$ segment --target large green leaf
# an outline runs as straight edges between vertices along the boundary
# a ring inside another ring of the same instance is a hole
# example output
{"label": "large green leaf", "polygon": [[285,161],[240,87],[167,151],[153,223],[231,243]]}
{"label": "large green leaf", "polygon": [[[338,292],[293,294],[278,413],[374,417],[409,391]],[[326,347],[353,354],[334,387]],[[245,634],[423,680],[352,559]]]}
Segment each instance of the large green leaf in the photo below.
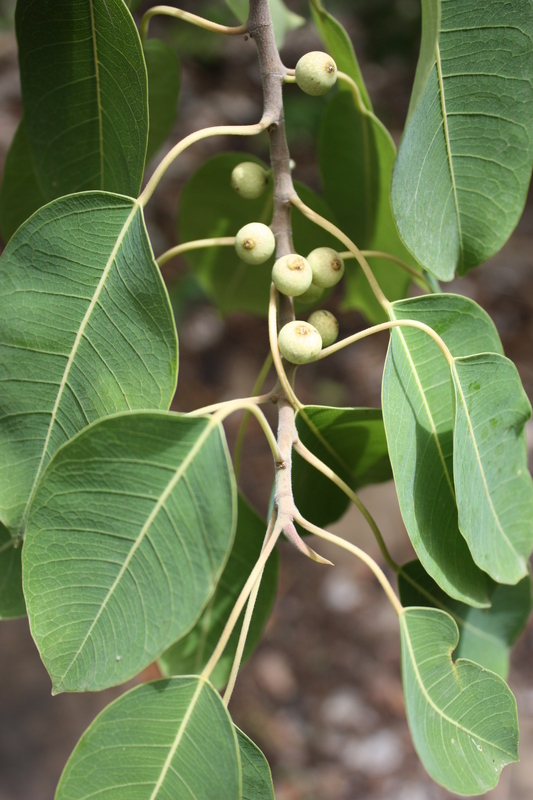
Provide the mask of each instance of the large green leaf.
{"label": "large green leaf", "polygon": [[[313,21],[330,54],[335,60],[338,70],[347,74],[357,83],[364,105],[368,110],[372,110],[372,104],[365,85],[351,40],[343,27],[323,6],[321,0],[310,0],[310,5]],[[345,82],[339,81],[337,85],[340,90],[349,91],[349,88]]]}
{"label": "large green leaf", "polygon": [[175,328],[168,296],[152,253],[140,206],[130,198],[104,193],[93,192],[61,198],[42,208],[25,223],[11,239],[0,261],[0,294],[3,310],[0,325],[0,382],[2,386],[0,405],[0,518],[14,534],[21,534],[40,473],[57,448],[82,428],[98,418],[118,411],[147,408],[168,408],[175,388],[177,369],[177,345]]}
{"label": "large green leaf", "polygon": [[236,727],[236,731],[240,754],[242,773],[242,800],[274,800],[274,794],[270,769],[267,760],[261,751],[241,730]]}
{"label": "large green leaf", "polygon": [[494,0],[489,4],[477,0],[424,0],[422,46],[409,121],[400,146],[392,184],[392,203],[400,233],[407,246],[422,265],[441,280],[451,280],[456,271],[462,274],[481,263],[502,247],[517,223],[525,202],[533,158],[533,8],[530,0]]}
{"label": "large green leaf", "polygon": [[[181,639],[164,652],[159,660],[163,673],[169,675],[197,673],[203,669],[214,650],[235,603],[259,556],[264,538],[266,525],[241,496],[239,496],[237,529],[232,550],[215,592],[192,629]],[[259,640],[271,610],[277,587],[277,572],[278,564],[277,551],[267,561],[256,603],[243,656],[244,660],[252,653]],[[237,647],[240,631],[238,623],[228,643],[209,680],[217,688],[224,686],[228,680]]]}
{"label": "large green leaf", "polygon": [[6,619],[23,616],[27,613],[22,589],[22,582],[21,559],[22,543],[14,540],[4,526],[0,524],[0,619]]}
{"label": "large green leaf", "polygon": [[454,474],[460,527],[476,563],[498,582],[514,584],[528,573],[527,561],[533,547],[533,483],[527,468],[528,454],[524,427],[531,414],[531,407],[514,364],[502,355],[490,353],[455,359],[452,371],[455,391]]}
{"label": "large green leaf", "polygon": [[54,0],[17,0],[16,23],[25,123],[35,171],[45,197],[49,200],[75,191],[101,189],[136,196],[140,188],[143,174],[148,131],[147,77],[139,36],[131,15],[122,0],[88,0],[82,3],[58,3]]}
{"label": "large green leaf", "polygon": [[213,591],[232,545],[236,515],[235,483],[223,430],[213,418],[193,418],[162,412],[133,412],[106,418],[85,429],[58,452],[44,474],[32,506],[23,554],[24,588],[32,633],[54,684],[54,692],[96,690],[127,680],[159,656],[164,649],[192,626]]}
{"label": "large green leaf", "polygon": [[154,156],[170,134],[172,130],[176,115],[180,85],[180,65],[174,49],[163,41],[155,38],[150,38],[144,43],[143,48],[148,77],[149,97],[149,136],[146,157],[147,162]]}
{"label": "large green leaf", "polygon": [[[315,406],[307,406],[299,410],[296,419],[297,430],[302,443],[341,477],[354,491],[365,485],[390,480],[392,476],[381,410],[368,408],[339,408]],[[308,464],[297,452],[293,455],[293,488],[296,505],[303,516],[318,525],[324,527],[339,519],[345,512],[350,502],[347,496],[324,475]]]}
{"label": "large green leaf", "polygon": [[119,698],[101,712],[81,738],[66,766],[57,789],[56,800],[86,800],[97,797],[103,800],[174,800],[208,799],[241,800],[241,785],[239,749],[233,724],[220,697],[209,684],[200,678],[192,676],[157,681],[139,686]]}
{"label": "large green leaf", "polygon": [[467,658],[498,674],[505,679],[509,670],[509,653],[511,647],[525,627],[532,606],[531,591],[531,580],[529,575],[514,586],[496,585],[491,597],[491,607],[487,609],[476,609],[448,597],[428,575],[417,559],[402,566],[398,579],[401,601],[404,606],[432,606],[447,612],[453,617],[458,626],[460,633],[459,643],[454,653],[454,657]]}
{"label": "large green leaf", "polygon": [[[319,141],[319,161],[324,187],[324,196],[344,231],[359,248],[387,252],[415,266],[415,262],[400,240],[392,215],[389,196],[391,179],[395,156],[395,147],[389,134],[374,114],[366,108],[356,106],[351,95],[341,92],[330,101],[323,116]],[[387,316],[376,300],[361,270],[350,261],[347,265],[345,281],[346,289],[344,307],[360,309],[371,322],[383,321]],[[405,297],[411,278],[401,267],[387,260],[372,258],[370,264],[385,295],[392,301]]]}
{"label": "large green leaf", "polygon": [[[179,220],[179,239],[185,241],[220,236],[234,236],[242,226],[252,221],[270,223],[272,212],[272,192],[269,186],[261,198],[254,200],[245,199],[232,189],[230,179],[233,168],[244,160],[262,163],[251,155],[239,153],[225,153],[213,157],[204,163],[185,185],[182,193]],[[237,257],[233,247],[219,247],[187,252],[186,257],[202,287],[223,313],[238,310],[267,316],[273,257],[263,264],[255,266],[244,263]],[[296,251],[305,255],[318,246],[338,246],[338,241],[295,210],[293,214],[293,232]],[[332,214],[316,194],[300,184],[296,184],[298,192],[305,202],[327,218]]]}
{"label": "large green leaf", "polygon": [[402,674],[408,721],[416,750],[431,777],[451,791],[466,795],[480,794],[494,787],[503,766],[518,759],[518,726],[515,700],[510,690],[501,678],[471,661],[460,659],[453,663],[450,657],[458,642],[458,631],[454,620],[443,611],[424,608],[409,608],[400,615],[402,654]]}
{"label": "large green leaf", "polygon": [[[459,528],[453,480],[453,405],[450,369],[439,348],[425,332],[403,326],[392,332],[383,381],[383,413],[390,455],[402,516],[415,550],[426,570],[448,595],[476,606],[488,605],[486,577],[475,564]],[[456,295],[440,294],[396,302],[390,308],[391,319],[413,319],[427,324],[441,336],[453,355],[459,357],[478,352],[501,352],[501,345],[496,329],[487,314],[473,301]]]}
{"label": "large green leaf", "polygon": [[[305,19],[299,15],[291,11],[282,0],[269,0],[270,9],[275,37],[278,48],[282,48],[285,37],[288,32],[305,24]],[[225,0],[228,6],[242,23],[247,21],[249,10],[249,0]]]}
{"label": "large green leaf", "polygon": [[0,228],[3,239],[6,243],[21,224],[46,202],[36,176],[28,144],[24,120],[22,120],[18,127],[6,157],[2,181],[0,188]]}

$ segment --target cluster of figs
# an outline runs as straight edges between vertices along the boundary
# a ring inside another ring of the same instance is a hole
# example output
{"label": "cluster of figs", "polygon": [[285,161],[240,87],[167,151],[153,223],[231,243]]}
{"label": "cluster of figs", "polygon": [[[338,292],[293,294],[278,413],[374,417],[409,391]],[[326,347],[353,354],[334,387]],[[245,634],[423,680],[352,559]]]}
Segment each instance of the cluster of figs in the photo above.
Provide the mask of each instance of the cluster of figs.
{"label": "cluster of figs", "polygon": [[[340,281],[344,273],[344,263],[340,254],[330,247],[318,247],[305,257],[295,253],[288,254],[276,260],[272,270],[272,280],[280,293],[299,299],[304,305],[317,302],[324,290],[332,287]],[[286,324],[279,332],[278,341],[281,354],[289,362],[299,365],[315,360],[323,348],[333,344],[338,336],[339,326],[335,316],[327,310],[317,310],[312,313],[307,321],[295,320]],[[306,53],[298,62],[295,71],[295,80],[302,90],[309,94],[317,96],[326,93],[337,80],[337,68],[333,59],[326,53],[319,51]],[[240,229],[235,238],[235,247],[237,254],[244,262],[254,265],[263,264],[275,251],[275,239],[272,230],[263,223],[251,222]],[[235,167],[231,176],[231,185],[245,199],[256,199],[262,195],[268,183],[268,173],[261,165],[253,162],[242,162]]]}

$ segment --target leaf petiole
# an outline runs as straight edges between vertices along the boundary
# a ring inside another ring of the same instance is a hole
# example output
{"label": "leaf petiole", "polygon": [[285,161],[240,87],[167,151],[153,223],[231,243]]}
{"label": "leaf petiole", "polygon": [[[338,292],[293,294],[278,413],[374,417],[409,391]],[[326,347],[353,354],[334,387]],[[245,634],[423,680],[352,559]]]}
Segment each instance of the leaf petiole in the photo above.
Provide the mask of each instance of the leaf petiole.
{"label": "leaf petiole", "polygon": [[[434,291],[425,273],[423,274],[410,265],[405,262],[401,259],[389,253],[380,251],[368,250],[361,250],[362,256],[366,258],[379,258],[384,259],[396,264],[411,275],[419,285],[430,292]],[[344,260],[353,259],[355,258],[354,254],[350,251],[339,253]]]}
{"label": "leaf petiole", "polygon": [[449,349],[443,340],[430,326],[416,320],[391,320],[371,327],[350,336],[322,350],[316,360],[324,358],[336,352],[349,345],[376,333],[397,327],[411,327],[421,330],[431,337],[436,343],[446,359],[451,369],[454,363],[454,358]]}
{"label": "leaf petiole", "polygon": [[[236,651],[231,671],[223,698],[224,705],[228,706],[235,684],[241,663],[246,642],[256,601],[259,591],[264,570],[264,566],[257,578],[249,597]],[[273,532],[277,516],[277,510],[274,508],[270,517],[261,552],[264,551]]]}
{"label": "leaf petiole", "polygon": [[246,602],[248,599],[257,581],[262,574],[266,563],[276,544],[282,532],[283,523],[277,518],[270,537],[264,547],[235,604],[213,653],[203,670],[201,674],[202,678],[207,680],[211,674],[223,653]]}
{"label": "leaf petiole", "polygon": [[285,393],[288,400],[294,409],[299,409],[303,407],[294,392],[283,365],[278,343],[277,316],[277,308],[276,304],[277,292],[276,286],[273,282],[271,285],[268,318],[269,338],[273,362],[278,376],[279,381]]}
{"label": "leaf petiole", "polygon": [[371,570],[381,585],[398,616],[403,615],[403,608],[390,583],[382,570],[379,566],[365,551],[349,542],[309,522],[298,513],[295,513],[294,520],[307,530],[320,538],[329,541],[350,552],[364,562]]}
{"label": "leaf petiole", "polygon": [[[248,424],[252,412],[246,411],[238,431],[234,446],[233,455],[234,470],[237,480],[240,472],[240,465],[242,448]],[[271,368],[273,362],[271,352],[269,352],[264,362],[252,391],[252,396],[256,397],[261,389]],[[274,396],[270,396],[271,401],[274,401]]]}
{"label": "leaf petiole", "polygon": [[291,204],[295,206],[303,214],[316,224],[326,230],[334,236],[347,247],[359,264],[377,300],[385,311],[388,311],[390,304],[380,287],[368,263],[360,250],[338,227],[306,205],[295,193],[290,199]]}
{"label": "leaf petiole", "polygon": [[259,123],[248,125],[232,125],[208,127],[192,133],[176,144],[162,160],[155,170],[138,199],[138,203],[143,208],[151,197],[165,172],[177,157],[186,149],[193,144],[211,136],[237,135],[242,136],[254,136],[266,130],[273,122],[272,117],[264,116]]}
{"label": "leaf petiole", "polygon": [[299,440],[298,440],[294,447],[301,457],[336,484],[351,500],[361,513],[371,529],[386,563],[397,575],[402,568],[393,559],[388,550],[380,530],[377,524],[367,508],[357,495],[336,473],[317,457]]}
{"label": "leaf petiole", "polygon": [[143,15],[140,27],[140,37],[143,44],[146,39],[150,21],[153,16],[160,15],[169,16],[195,25],[206,30],[227,35],[241,35],[247,33],[247,24],[233,27],[220,24],[186,11],[168,6],[161,5],[151,8]]}
{"label": "leaf petiole", "polygon": [[235,242],[235,237],[215,237],[185,242],[175,246],[166,251],[157,258],[156,262],[160,268],[173,258],[185,252],[198,249],[222,246],[232,246]]}

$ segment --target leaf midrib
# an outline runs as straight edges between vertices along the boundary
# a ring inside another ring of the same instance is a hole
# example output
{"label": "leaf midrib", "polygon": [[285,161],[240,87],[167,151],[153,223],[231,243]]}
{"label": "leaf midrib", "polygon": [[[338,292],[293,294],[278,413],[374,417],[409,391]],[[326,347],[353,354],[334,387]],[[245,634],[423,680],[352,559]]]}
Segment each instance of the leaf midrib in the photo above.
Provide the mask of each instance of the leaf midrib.
{"label": "leaf midrib", "polygon": [[197,677],[198,685],[191,699],[186,711],[168,755],[162,768],[161,773],[155,785],[149,800],[155,800],[170,768],[175,754],[180,744],[187,726],[198,701],[201,693],[207,685],[206,681],[201,676]]}
{"label": "leaf midrib", "polygon": [[[428,403],[425,392],[409,350],[403,331],[398,327],[395,332],[400,339],[420,394],[424,408],[426,412],[431,429],[431,433],[435,441],[437,449],[451,494],[454,501],[456,499],[454,486],[447,467],[442,450],[440,441],[431,410]],[[390,307],[390,316],[395,320],[397,320],[392,304]]]}
{"label": "leaf midrib", "polygon": [[24,529],[28,513],[39,481],[51,436],[55,423],[60,404],[76,354],[91,316],[105,285],[110,272],[114,264],[115,259],[135,215],[140,211],[141,207],[138,202],[134,199],[131,211],[126,220],[118,236],[87,310],[80,326],[70,353],[67,362],[59,387],[56,401],[52,410],[51,417],[44,443],[40,460],[22,517],[22,529]]}
{"label": "leaf midrib", "polygon": [[466,420],[475,455],[476,461],[483,484],[487,501],[497,527],[501,535],[512,552],[524,566],[524,570],[526,571],[524,560],[507,536],[500,522],[499,517],[493,504],[486,478],[481,457],[477,446],[477,442],[471,420],[466,401],[456,368],[455,359],[452,368],[455,380],[454,381],[459,398],[463,407]]}
{"label": "leaf midrib", "polygon": [[94,0],[89,0],[91,20],[91,31],[93,46],[94,66],[95,70],[96,92],[98,118],[99,136],[100,179],[100,189],[104,189],[104,159],[103,136],[103,121],[102,116],[101,91],[99,69],[98,50],[96,34],[96,28],[94,14]]}
{"label": "leaf midrib", "polygon": [[463,237],[455,177],[448,124],[442,67],[439,45],[437,41],[435,48],[435,55],[442,115],[447,157],[452,185],[460,248],[460,262],[459,266],[462,267],[464,258]]}
{"label": "leaf midrib", "polygon": [[[406,610],[404,608],[399,618],[400,624],[404,629],[404,636],[415,676],[421,692],[428,705],[444,720],[466,734],[477,739],[491,747],[514,759],[514,755],[505,750],[497,744],[488,740],[454,720],[442,711],[433,701],[427,691],[419,671],[410,638],[408,626],[405,617]],[[453,662],[451,662],[449,667],[453,668]]]}
{"label": "leaf midrib", "polygon": [[100,606],[84,638],[59,681],[57,685],[62,686],[69,672],[85,646],[100,617],[131,562],[135,553],[140,546],[153,522],[163,507],[167,499],[177,485],[215,427],[219,424],[214,418],[210,417],[203,431],[161,494],[141,529],[110,588]]}
{"label": "leaf midrib", "polygon": [[450,615],[462,628],[483,639],[498,644],[504,644],[507,649],[510,647],[506,641],[474,625],[454,611],[451,607],[437,598],[431,591],[426,589],[414,578],[402,569],[399,574],[415,589],[440,610]]}

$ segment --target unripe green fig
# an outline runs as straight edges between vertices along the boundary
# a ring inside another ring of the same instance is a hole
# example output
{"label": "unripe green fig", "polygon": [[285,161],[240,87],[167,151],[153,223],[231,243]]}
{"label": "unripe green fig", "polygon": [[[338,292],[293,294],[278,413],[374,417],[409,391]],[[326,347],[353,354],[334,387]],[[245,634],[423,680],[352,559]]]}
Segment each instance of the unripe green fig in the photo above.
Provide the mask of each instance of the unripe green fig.
{"label": "unripe green fig", "polygon": [[255,222],[246,225],[241,228],[236,235],[235,240],[235,249],[238,256],[244,261],[249,264],[260,264],[266,261],[273,253],[275,249],[275,238],[273,233],[269,227],[261,223]]}
{"label": "unripe green fig", "polygon": [[342,258],[334,249],[327,247],[320,247],[312,251],[307,257],[312,269],[313,276],[312,283],[322,288],[330,288],[339,282],[344,273],[344,263]]}
{"label": "unripe green fig", "polygon": [[246,199],[257,199],[262,195],[268,183],[268,179],[265,170],[259,164],[252,162],[242,162],[233,169],[231,176],[231,185],[236,192]]}
{"label": "unripe green fig", "polygon": [[308,323],[317,329],[321,337],[323,347],[328,347],[336,341],[339,331],[339,324],[335,316],[330,312],[326,310],[316,310],[308,317]]}
{"label": "unripe green fig", "polygon": [[317,286],[312,282],[308,289],[301,295],[299,295],[297,299],[299,303],[306,305],[312,305],[318,302],[323,295],[324,291],[321,287]]}
{"label": "unripe green fig", "polygon": [[292,321],[283,326],[278,335],[278,342],[281,354],[289,362],[299,365],[311,362],[316,359],[322,348],[322,339],[317,329],[307,322],[303,321]]}
{"label": "unripe green fig", "polygon": [[337,81],[337,67],[335,61],[327,53],[320,51],[311,51],[302,56],[296,64],[295,73],[296,82],[301,89],[309,95],[318,96],[322,95],[329,91]]}
{"label": "unripe green fig", "polygon": [[313,275],[308,260],[297,254],[289,254],[278,259],[273,266],[272,275],[272,279],[278,290],[285,295],[294,296],[302,295],[311,285]]}

